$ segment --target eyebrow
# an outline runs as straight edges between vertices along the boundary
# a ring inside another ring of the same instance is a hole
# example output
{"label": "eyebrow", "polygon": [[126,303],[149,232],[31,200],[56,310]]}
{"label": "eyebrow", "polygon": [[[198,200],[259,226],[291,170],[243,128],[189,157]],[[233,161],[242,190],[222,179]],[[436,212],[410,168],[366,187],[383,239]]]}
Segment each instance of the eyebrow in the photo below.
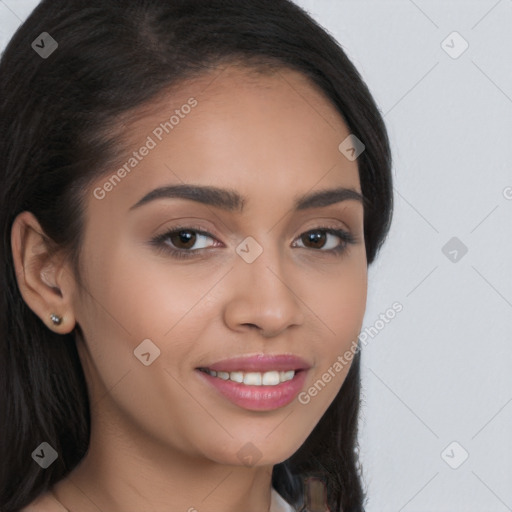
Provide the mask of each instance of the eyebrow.
{"label": "eyebrow", "polygon": [[[248,199],[231,189],[225,189],[212,186],[206,186],[182,184],[156,188],[145,195],[136,203],[130,207],[130,211],[136,209],[143,205],[158,199],[170,199],[175,198],[186,199],[212,206],[228,211],[238,211],[242,212]],[[363,204],[365,203],[365,199],[360,193],[353,189],[349,188],[340,187],[332,189],[325,189],[296,197],[294,201],[294,209],[298,211],[307,209],[324,207],[329,205],[348,200],[355,200]]]}

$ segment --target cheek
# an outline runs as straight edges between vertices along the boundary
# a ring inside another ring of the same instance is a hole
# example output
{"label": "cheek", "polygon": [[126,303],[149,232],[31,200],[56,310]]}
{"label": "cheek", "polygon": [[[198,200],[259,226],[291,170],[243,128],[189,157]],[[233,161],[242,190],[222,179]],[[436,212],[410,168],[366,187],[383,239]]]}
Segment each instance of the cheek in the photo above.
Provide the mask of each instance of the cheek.
{"label": "cheek", "polygon": [[204,279],[192,266],[179,268],[170,263],[166,264],[165,257],[159,258],[143,250],[137,251],[133,246],[111,252],[109,256],[104,258],[105,263],[92,265],[88,275],[91,288],[94,292],[97,305],[101,307],[104,320],[131,334],[134,339],[152,337],[161,338],[170,332],[179,321],[189,313],[208,290],[211,277]]}
{"label": "cheek", "polygon": [[332,275],[317,279],[317,292],[308,296],[308,302],[318,318],[313,320],[319,327],[315,337],[315,366],[309,377],[303,394],[297,400],[310,411],[311,417],[321,417],[341,388],[351,366],[353,357],[357,350],[357,343],[365,312],[367,293],[367,269],[365,261],[357,262],[341,267],[335,279]]}
{"label": "cheek", "polygon": [[[185,375],[196,355],[191,349],[196,347],[195,341],[201,338],[202,330],[212,314],[212,305],[205,295],[219,277],[213,271],[199,271],[196,265],[178,267],[167,262],[165,258],[151,255],[148,251],[125,247],[118,243],[110,245],[110,250],[105,250],[100,257],[90,258],[87,270],[87,286],[86,301],[77,306],[77,320],[82,327],[93,360],[106,386],[114,385],[127,371],[131,371],[130,379],[134,378],[136,372],[151,368],[168,368],[178,375]],[[154,361],[147,367],[135,358],[149,351]],[[151,381],[146,378],[141,381],[142,387],[152,387]]]}
{"label": "cheek", "polygon": [[[190,370],[194,340],[200,337],[198,317],[202,313],[203,303],[197,304],[211,285],[170,267],[138,253],[132,249],[123,251],[113,251],[106,257],[96,259],[96,264],[89,262],[85,300],[78,304],[78,320],[84,332],[87,350],[80,352],[89,385],[96,394],[100,406],[107,390],[122,412],[124,418],[150,432],[155,438],[163,440],[171,438],[182,446],[186,445],[187,418],[204,414],[194,400],[189,400],[180,383]],[[142,355],[149,351],[150,363],[145,366]],[[200,424],[204,425],[206,419],[201,416]],[[107,414],[100,408],[96,414]]]}
{"label": "cheek", "polygon": [[311,308],[318,316],[325,330],[328,343],[322,344],[324,353],[329,348],[336,351],[341,350],[348,344],[350,344],[359,333],[365,312],[367,295],[367,269],[365,260],[354,260],[346,265],[340,265],[335,274],[331,273],[317,277],[315,286],[308,299]]}
{"label": "cheek", "polygon": [[341,341],[346,340],[347,333],[352,333],[360,328],[363,318],[366,306],[366,300],[367,288],[365,279],[352,276],[338,282],[337,289],[334,284],[324,288],[326,296],[326,302],[324,306],[326,321],[334,333],[333,335]]}

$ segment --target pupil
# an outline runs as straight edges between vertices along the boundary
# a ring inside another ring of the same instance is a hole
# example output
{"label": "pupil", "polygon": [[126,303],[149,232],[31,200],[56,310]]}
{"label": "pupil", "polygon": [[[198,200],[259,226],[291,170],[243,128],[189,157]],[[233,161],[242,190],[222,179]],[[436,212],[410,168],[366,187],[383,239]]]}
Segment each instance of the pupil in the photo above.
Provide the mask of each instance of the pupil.
{"label": "pupil", "polygon": [[189,246],[193,246],[195,242],[195,234],[191,234],[191,231],[182,230],[177,233],[178,239],[179,237],[179,242],[186,246],[187,249]]}
{"label": "pupil", "polygon": [[325,233],[317,232],[313,232],[306,236],[310,239],[308,240],[313,243],[313,245],[317,246],[321,246],[324,245],[320,242],[322,242],[324,237],[325,237]]}

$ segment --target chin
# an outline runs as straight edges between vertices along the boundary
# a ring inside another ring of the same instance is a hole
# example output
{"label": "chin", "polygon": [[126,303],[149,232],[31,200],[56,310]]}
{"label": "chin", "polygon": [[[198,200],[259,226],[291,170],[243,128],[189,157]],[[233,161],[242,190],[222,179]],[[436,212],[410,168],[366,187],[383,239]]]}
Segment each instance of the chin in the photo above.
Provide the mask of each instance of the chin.
{"label": "chin", "polygon": [[283,446],[283,434],[280,439],[276,434],[275,442],[269,442],[263,435],[260,440],[254,439],[252,441],[248,439],[230,442],[226,449],[229,453],[224,452],[220,453],[211,454],[210,459],[218,463],[227,465],[238,466],[255,467],[272,466],[278,464],[286,460],[290,457],[300,448],[301,444]]}

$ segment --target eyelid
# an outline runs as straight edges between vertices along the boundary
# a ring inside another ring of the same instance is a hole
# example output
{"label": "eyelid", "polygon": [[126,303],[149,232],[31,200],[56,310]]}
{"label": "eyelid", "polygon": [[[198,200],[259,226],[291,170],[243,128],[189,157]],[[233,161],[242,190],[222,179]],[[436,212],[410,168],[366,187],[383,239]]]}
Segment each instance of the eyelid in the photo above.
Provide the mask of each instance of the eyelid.
{"label": "eyelid", "polygon": [[[185,224],[173,226],[162,233],[153,237],[150,242],[157,244],[164,241],[170,235],[180,231],[193,231],[193,232],[212,239],[223,245],[214,234],[204,229],[201,226],[188,223]],[[185,252],[194,252],[199,250],[189,250]],[[186,251],[182,249],[179,251],[184,252]]]}

